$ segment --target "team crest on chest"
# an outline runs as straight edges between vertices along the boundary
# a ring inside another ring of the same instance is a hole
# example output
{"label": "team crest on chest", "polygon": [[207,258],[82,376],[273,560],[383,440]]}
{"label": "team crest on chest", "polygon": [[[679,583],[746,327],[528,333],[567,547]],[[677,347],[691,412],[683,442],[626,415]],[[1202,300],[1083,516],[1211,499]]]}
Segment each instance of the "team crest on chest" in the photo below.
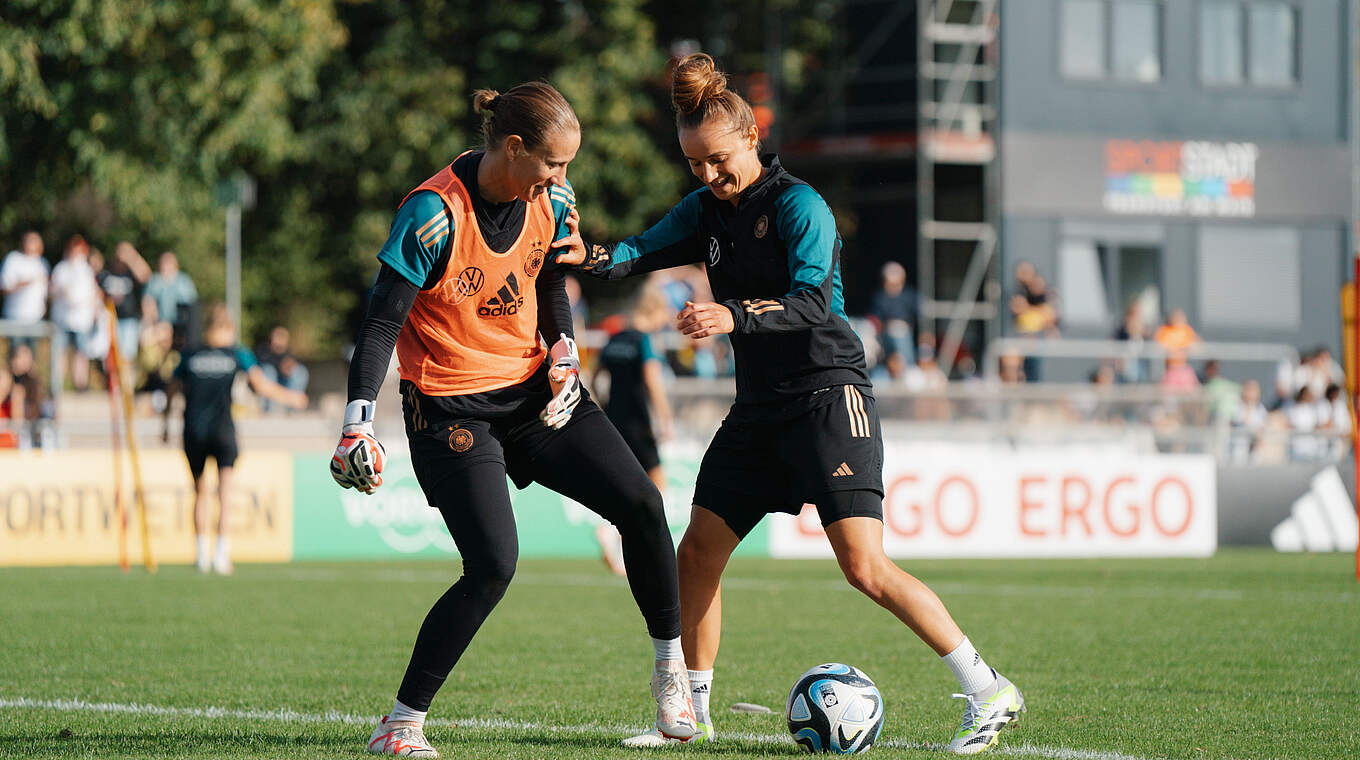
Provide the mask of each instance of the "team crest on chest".
{"label": "team crest on chest", "polygon": [[479,292],[484,284],[484,274],[480,268],[473,266],[468,266],[461,271],[455,281],[451,283],[454,304],[460,304],[467,298]]}
{"label": "team crest on chest", "polygon": [[763,214],[756,220],[753,231],[754,235],[758,240],[764,237],[768,230],[768,216]]}
{"label": "team crest on chest", "polygon": [[474,437],[471,431],[460,427],[450,428],[449,445],[454,452],[461,453],[468,451],[472,446],[474,442]]}
{"label": "team crest on chest", "polygon": [[529,277],[534,277],[538,272],[544,262],[545,254],[540,241],[535,241],[532,249],[524,261],[523,266],[524,273]]}
{"label": "team crest on chest", "polygon": [[721,245],[716,237],[711,237],[708,252],[708,262],[709,266],[715,266],[719,263],[721,256]]}

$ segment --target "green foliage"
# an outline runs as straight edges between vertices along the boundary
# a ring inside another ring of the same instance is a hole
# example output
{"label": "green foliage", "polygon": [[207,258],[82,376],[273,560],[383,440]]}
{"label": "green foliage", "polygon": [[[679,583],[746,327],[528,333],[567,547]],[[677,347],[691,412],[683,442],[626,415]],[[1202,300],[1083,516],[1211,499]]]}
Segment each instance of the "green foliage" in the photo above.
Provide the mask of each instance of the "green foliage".
{"label": "green foliage", "polygon": [[206,0],[191,4],[162,0],[10,0],[0,10],[0,188],[0,240],[9,242],[30,226],[43,232],[51,248],[76,231],[105,248],[126,237],[149,255],[173,247],[207,298],[222,296],[224,219],[213,192],[219,180],[241,169],[257,179],[260,203],[243,216],[245,335],[256,338],[276,320],[292,325],[303,351],[328,352],[350,339],[361,293],[370,281],[396,205],[408,190],[481,140],[469,111],[472,88],[506,89],[533,78],[557,84],[575,107],[583,125],[584,145],[568,173],[577,191],[587,237],[614,237],[638,231],[674,202],[683,186],[680,168],[659,151],[651,134],[670,117],[656,108],[658,88],[647,83],[665,64],[640,0],[377,2]]}

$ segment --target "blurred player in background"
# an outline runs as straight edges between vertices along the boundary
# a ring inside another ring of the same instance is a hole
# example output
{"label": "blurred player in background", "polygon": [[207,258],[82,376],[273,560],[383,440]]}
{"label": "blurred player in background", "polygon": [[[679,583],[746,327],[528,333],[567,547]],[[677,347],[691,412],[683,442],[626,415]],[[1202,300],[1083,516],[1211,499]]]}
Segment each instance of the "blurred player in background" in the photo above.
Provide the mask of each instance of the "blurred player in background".
{"label": "blurred player in background", "polygon": [[[609,390],[604,410],[659,491],[665,492],[666,483],[657,444],[671,435],[672,416],[664,385],[664,359],[654,348],[651,335],[669,323],[671,313],[665,298],[658,288],[648,286],[643,288],[629,318],[628,326],[611,337],[600,353],[596,377],[602,372],[608,377]],[[619,534],[609,524],[601,524],[595,531],[607,564],[615,574],[623,574]]]}
{"label": "blurred player in background", "polygon": [[[759,155],[759,133],[749,104],[732,91],[710,57],[699,52],[680,61],[674,71],[672,92],[680,144],[692,172],[705,186],[687,196],[650,230],[612,246],[591,246],[585,263],[590,272],[612,279],[705,260],[715,302],[688,303],[677,318],[680,331],[694,339],[729,333],[737,363],[737,399],[705,454],[697,480],[691,521],[679,549],[684,641],[699,728],[695,741],[714,737],[708,699],[721,634],[721,574],[738,543],[769,511],[800,512],[804,502],[814,503],[847,581],[899,618],[939,654],[958,679],[966,704],[963,722],[948,745],[949,751],[968,755],[985,750],[1024,707],[1020,692],[984,662],[935,594],[920,581],[900,569],[884,554],[882,515],[882,438],[863,350],[844,313],[839,267],[840,240],[830,208],[813,188],[785,172],[774,155]],[[658,746],[673,742],[655,731],[628,740],[633,746]]]}
{"label": "blurred player in background", "polygon": [[[173,376],[170,394],[178,390],[184,394],[183,446],[194,483],[194,526],[196,538],[196,567],[201,572],[213,571],[225,575],[231,575],[229,521],[234,465],[239,452],[231,409],[232,387],[238,373],[245,373],[251,387],[257,394],[294,408],[306,408],[308,401],[304,394],[283,388],[265,377],[251,352],[238,344],[236,329],[224,304],[214,304],[210,310],[202,345],[183,354]],[[210,559],[207,525],[209,492],[204,471],[208,457],[213,458],[217,466],[219,510],[216,547]]]}
{"label": "blurred player in background", "polygon": [[421,627],[393,708],[369,738],[369,752],[416,757],[437,757],[422,731],[434,696],[512,580],[519,549],[506,476],[522,488],[535,481],[590,508],[619,527],[630,586],[656,649],[651,690],[657,701],[657,722],[668,735],[686,739],[696,730],[682,650],[675,556],[659,493],[615,429],[582,387],[563,268],[554,261],[560,247],[583,255],[573,194],[564,174],[580,145],[580,122],[560,92],[544,82],[530,82],[505,93],[478,89],[473,106],[483,117],[484,150],[467,151],[404,198],[379,257],[381,266],[352,360],[342,436],[330,468],[338,484],[368,493],[380,485],[385,452],[373,436],[374,401],[395,345],[400,367],[404,417],[413,468],[430,506],[439,509],[462,557],[462,577],[434,604]]}

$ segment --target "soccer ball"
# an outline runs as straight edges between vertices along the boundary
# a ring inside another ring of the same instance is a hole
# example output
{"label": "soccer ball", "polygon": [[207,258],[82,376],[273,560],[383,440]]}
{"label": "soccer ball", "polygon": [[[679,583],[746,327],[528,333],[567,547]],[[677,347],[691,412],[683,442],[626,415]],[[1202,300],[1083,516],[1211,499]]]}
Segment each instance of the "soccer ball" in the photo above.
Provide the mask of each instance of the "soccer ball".
{"label": "soccer ball", "polygon": [[786,707],[787,725],[795,741],[809,753],[828,752],[838,754],[854,754],[868,749],[878,737],[884,721],[884,709],[882,697],[870,677],[853,667],[838,663],[827,663],[809,670],[798,678],[789,696]]}

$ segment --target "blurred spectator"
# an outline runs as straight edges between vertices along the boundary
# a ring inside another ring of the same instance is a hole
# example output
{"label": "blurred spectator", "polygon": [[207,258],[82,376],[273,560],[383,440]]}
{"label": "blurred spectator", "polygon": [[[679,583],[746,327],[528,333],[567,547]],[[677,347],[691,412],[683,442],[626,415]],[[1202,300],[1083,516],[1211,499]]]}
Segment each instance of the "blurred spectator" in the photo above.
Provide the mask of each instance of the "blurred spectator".
{"label": "blurred spectator", "polygon": [[1015,384],[1027,382],[1024,370],[1024,361],[1021,355],[1013,353],[1007,353],[999,356],[999,376],[1002,384]]}
{"label": "blurred spectator", "polygon": [[1231,419],[1232,432],[1230,438],[1230,457],[1237,462],[1247,461],[1255,450],[1268,421],[1269,412],[1261,400],[1261,391],[1259,383],[1255,380],[1248,380],[1242,385],[1240,401]]}
{"label": "blurred spectator", "polygon": [[142,331],[138,356],[135,363],[137,376],[135,388],[137,393],[149,394],[152,410],[158,414],[165,412],[167,401],[167,392],[174,370],[179,365],[180,355],[174,347],[173,327],[167,322],[153,320],[146,323]]}
{"label": "blurred spectator", "polygon": [[95,339],[100,298],[94,272],[89,261],[90,249],[88,244],[81,236],[77,235],[69,239],[65,247],[63,260],[53,268],[50,282],[51,320],[55,329],[53,352],[64,360],[70,347],[70,378],[76,391],[87,391],[89,383],[89,359],[98,355]]}
{"label": "blurred spectator", "polygon": [[1166,323],[1159,327],[1154,334],[1154,339],[1168,354],[1168,367],[1185,365],[1187,351],[1201,340],[1198,335],[1189,324],[1184,309],[1176,308],[1169,313]]}
{"label": "blurred spectator", "polygon": [[1323,399],[1328,386],[1344,384],[1344,371],[1333,358],[1330,349],[1326,346],[1319,346],[1308,353],[1310,357],[1307,362],[1302,363],[1298,379],[1300,385],[1305,384],[1309,386],[1315,398]]}
{"label": "blurred spectator", "polygon": [[[1016,289],[1009,305],[1014,319],[1014,328],[1017,335],[1027,337],[1053,337],[1058,335],[1058,323],[1055,293],[1049,288],[1045,279],[1039,275],[1031,263],[1027,261],[1020,261],[1016,269]],[[1041,382],[1041,359],[1036,356],[1026,356],[1023,361],[1024,376],[1028,382]]]}
{"label": "blurred spectator", "polygon": [[948,419],[950,415],[950,402],[944,395],[948,387],[948,378],[938,364],[936,357],[936,339],[932,333],[922,333],[916,352],[916,363],[907,370],[904,377],[904,382],[908,391],[919,395],[914,404],[916,420],[933,420]]}
{"label": "blurred spectator", "polygon": [[1170,393],[1182,393],[1192,391],[1198,388],[1200,384],[1197,376],[1191,367],[1185,363],[1183,356],[1178,362],[1173,356],[1166,359],[1164,374],[1159,386],[1164,391]]}
{"label": "blurred spectator", "polygon": [[1310,364],[1313,358],[1311,352],[1306,351],[1301,353],[1297,364],[1287,360],[1283,360],[1278,363],[1276,368],[1275,389],[1276,399],[1271,408],[1277,409],[1287,405],[1293,399],[1298,389],[1304,385],[1306,372],[1304,368]]}
{"label": "blurred spectator", "polygon": [[1218,360],[1209,360],[1203,367],[1203,384],[1211,420],[1233,420],[1241,401],[1242,387],[1237,383],[1222,376]]}
{"label": "blurred spectator", "polygon": [[1351,423],[1350,410],[1340,385],[1333,383],[1326,388],[1322,398],[1316,402],[1320,428],[1328,433],[1328,448],[1332,456],[1340,457],[1347,449],[1349,442],[1346,438],[1351,431]]}
{"label": "blurred spectator", "polygon": [[[27,325],[38,325],[44,318],[47,305],[49,266],[43,257],[44,243],[38,232],[30,230],[23,235],[21,249],[9,252],[0,266],[0,294],[4,295],[3,318]],[[30,337],[11,338],[14,343],[22,343],[32,348],[34,339]]]}
{"label": "blurred spectator", "polygon": [[12,347],[8,365],[9,388],[7,397],[0,402],[10,419],[19,429],[19,448],[27,448],[37,441],[45,447],[51,444],[50,426],[42,424],[53,416],[53,407],[50,399],[46,397],[43,384],[36,370],[32,348],[26,344],[20,343]]}
{"label": "blurred spectator", "polygon": [[918,319],[918,297],[916,292],[906,285],[906,270],[899,262],[889,261],[883,266],[881,274],[882,280],[881,288],[872,301],[870,315],[878,324],[885,365],[893,379],[901,379],[906,366],[916,362],[912,346]]}
{"label": "blurred spectator", "polygon": [[116,335],[118,348],[126,366],[131,365],[136,358],[140,341],[140,324],[142,313],[140,290],[150,277],[150,267],[131,243],[127,241],[120,241],[115,248],[114,257],[103,271],[96,275],[97,281],[106,298],[113,303],[117,317]]}
{"label": "blurred spectator", "polygon": [[1297,391],[1293,400],[1284,410],[1291,433],[1289,450],[1291,459],[1298,461],[1311,461],[1321,458],[1326,452],[1325,441],[1315,435],[1320,423],[1317,399],[1313,394],[1310,386],[1305,385]]}
{"label": "blurred spectator", "polygon": [[[257,348],[256,357],[262,372],[267,379],[289,390],[305,393],[309,380],[309,371],[291,352],[291,337],[287,328],[278,324],[271,330],[269,340]],[[261,395],[261,407],[263,411],[270,412],[282,407]]]}
{"label": "blurred spectator", "polygon": [[[160,320],[173,324],[176,346],[182,345],[190,332],[193,313],[198,301],[197,291],[191,278],[179,268],[177,257],[171,250],[160,254],[156,272],[149,277],[144,292],[143,301],[153,301]],[[144,302],[143,311],[148,311]]]}
{"label": "blurred spectator", "polygon": [[1071,403],[1073,409],[1082,421],[1105,422],[1113,418],[1109,395],[1116,382],[1117,374],[1114,363],[1105,360],[1089,373],[1089,391],[1074,391]]}
{"label": "blurred spectator", "polygon": [[1151,366],[1149,360],[1138,356],[1147,341],[1151,336],[1143,320],[1141,306],[1136,302],[1129,305],[1125,310],[1123,322],[1113,335],[1114,339],[1127,342],[1129,351],[1127,355],[1118,359],[1116,367],[1120,380],[1127,383],[1135,383],[1148,382],[1151,377]]}

